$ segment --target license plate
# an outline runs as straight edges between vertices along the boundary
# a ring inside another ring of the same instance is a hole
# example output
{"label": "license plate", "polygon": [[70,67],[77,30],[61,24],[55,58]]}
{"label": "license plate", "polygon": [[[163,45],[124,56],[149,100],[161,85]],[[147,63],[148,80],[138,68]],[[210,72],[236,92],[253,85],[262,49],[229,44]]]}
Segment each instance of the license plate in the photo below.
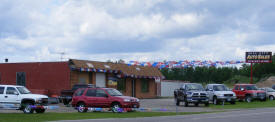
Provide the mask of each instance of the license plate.
{"label": "license plate", "polygon": [[137,108],[137,105],[133,105],[134,108]]}
{"label": "license plate", "polygon": [[230,97],[229,99],[228,97],[227,101],[231,101]]}

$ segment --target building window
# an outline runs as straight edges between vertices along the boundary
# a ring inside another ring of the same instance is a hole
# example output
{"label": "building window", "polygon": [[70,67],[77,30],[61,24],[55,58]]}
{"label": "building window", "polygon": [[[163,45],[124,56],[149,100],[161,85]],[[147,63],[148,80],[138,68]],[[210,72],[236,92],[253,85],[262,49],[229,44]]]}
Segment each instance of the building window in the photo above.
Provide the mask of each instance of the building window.
{"label": "building window", "polygon": [[17,85],[26,86],[26,73],[24,72],[16,72],[16,83]]}
{"label": "building window", "polygon": [[149,92],[149,80],[147,79],[142,79],[141,82],[141,91],[145,93]]}
{"label": "building window", "polygon": [[1,71],[0,73],[0,84],[1,82]]}
{"label": "building window", "polygon": [[82,84],[86,84],[86,78],[80,77],[79,79],[79,83]]}
{"label": "building window", "polygon": [[119,79],[117,83],[117,89],[120,91],[124,92],[126,89],[126,80],[124,77],[123,79]]}

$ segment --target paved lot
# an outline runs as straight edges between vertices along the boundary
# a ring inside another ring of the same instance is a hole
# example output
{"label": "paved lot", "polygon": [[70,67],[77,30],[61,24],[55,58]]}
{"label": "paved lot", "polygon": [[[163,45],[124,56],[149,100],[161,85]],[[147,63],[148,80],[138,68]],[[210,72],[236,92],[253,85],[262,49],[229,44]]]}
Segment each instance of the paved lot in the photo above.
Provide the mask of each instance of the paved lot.
{"label": "paved lot", "polygon": [[[207,107],[204,107],[204,105],[200,105],[199,107],[195,107],[191,105],[189,106],[191,107],[185,107],[182,105],[178,107],[175,106],[174,99],[142,99],[141,102],[141,108],[158,108],[167,109],[167,111],[172,112],[176,112],[177,109],[180,112],[199,112],[214,111],[214,110]],[[51,104],[54,106],[59,106],[59,109],[52,110],[48,110],[45,112],[58,112],[62,113],[67,112],[77,112],[74,108],[70,107],[67,107],[60,103],[61,104]],[[22,111],[12,110],[0,110],[0,113],[22,113]]]}
{"label": "paved lot", "polygon": [[103,119],[83,120],[71,120],[57,121],[60,122],[110,122],[108,121],[117,122],[274,122],[275,108],[263,108],[261,109],[247,109],[236,111],[225,112],[219,113],[202,114],[192,115],[185,115],[175,116],[155,117],[133,118],[110,119]]}

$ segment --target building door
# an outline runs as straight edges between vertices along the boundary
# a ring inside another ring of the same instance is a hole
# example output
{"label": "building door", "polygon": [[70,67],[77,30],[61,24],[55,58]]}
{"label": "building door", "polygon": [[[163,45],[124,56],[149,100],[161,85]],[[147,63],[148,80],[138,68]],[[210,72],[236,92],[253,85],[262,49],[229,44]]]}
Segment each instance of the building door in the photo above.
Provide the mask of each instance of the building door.
{"label": "building door", "polygon": [[99,87],[106,87],[106,78],[105,73],[96,73],[96,86]]}
{"label": "building door", "polygon": [[26,86],[26,73],[24,72],[16,72],[16,85]]}
{"label": "building door", "polygon": [[135,97],[136,97],[136,80],[134,78],[132,81],[132,96]]}

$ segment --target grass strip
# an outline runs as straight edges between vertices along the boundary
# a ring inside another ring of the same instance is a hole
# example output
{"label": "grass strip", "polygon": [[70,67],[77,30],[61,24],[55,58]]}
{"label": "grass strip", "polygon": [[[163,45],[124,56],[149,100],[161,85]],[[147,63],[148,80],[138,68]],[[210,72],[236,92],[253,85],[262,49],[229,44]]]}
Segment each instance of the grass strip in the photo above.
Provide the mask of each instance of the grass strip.
{"label": "grass strip", "polygon": [[275,107],[275,100],[271,101],[267,100],[268,101],[254,101],[249,103],[245,102],[236,102],[236,104],[234,105],[229,104],[231,103],[225,103],[224,107],[223,105],[215,105],[211,104],[210,107],[210,108],[217,109],[241,109],[256,108],[262,108]]}
{"label": "grass strip", "polygon": [[121,113],[101,112],[97,112],[77,113],[47,113],[47,112],[43,114],[33,114],[13,113],[1,113],[0,116],[0,122],[39,122],[48,121],[67,120],[72,120],[91,119],[98,119],[105,118],[103,119],[110,118],[129,118],[148,117],[166,116],[185,115],[195,114],[214,113],[212,112],[178,112],[180,113],[172,112],[135,112]]}

